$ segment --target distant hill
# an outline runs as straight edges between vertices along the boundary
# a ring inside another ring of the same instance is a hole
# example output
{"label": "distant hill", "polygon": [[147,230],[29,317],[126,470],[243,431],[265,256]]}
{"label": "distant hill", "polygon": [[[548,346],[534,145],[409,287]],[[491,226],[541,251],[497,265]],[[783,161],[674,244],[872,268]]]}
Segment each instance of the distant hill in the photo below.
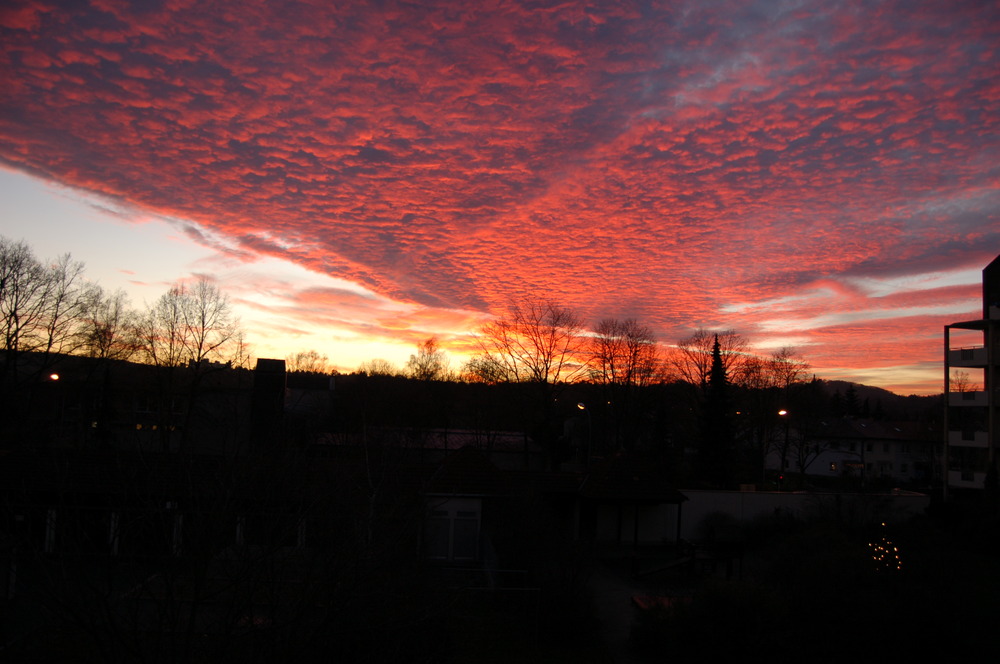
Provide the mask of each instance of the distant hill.
{"label": "distant hill", "polygon": [[942,395],[921,396],[917,395],[899,395],[883,388],[838,380],[819,380],[827,396],[832,399],[838,393],[845,398],[852,385],[862,407],[867,399],[869,412],[873,414],[880,403],[884,419],[903,421],[922,420],[934,420],[941,417],[942,405]]}

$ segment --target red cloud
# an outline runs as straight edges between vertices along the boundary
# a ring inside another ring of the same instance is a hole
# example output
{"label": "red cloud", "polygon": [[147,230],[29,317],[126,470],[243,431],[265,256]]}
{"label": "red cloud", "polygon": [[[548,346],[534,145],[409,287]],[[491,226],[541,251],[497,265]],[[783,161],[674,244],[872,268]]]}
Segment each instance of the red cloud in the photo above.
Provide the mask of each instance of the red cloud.
{"label": "red cloud", "polygon": [[[497,311],[514,293],[539,293],[579,309],[586,317],[641,315],[668,339],[698,325],[742,325],[724,314],[726,304],[762,301],[847,282],[840,275],[919,272],[921,262],[965,264],[1000,236],[997,202],[1000,107],[1000,19],[981,3],[890,2],[862,12],[816,2],[782,14],[769,4],[587,9],[555,3],[479,5],[385,3],[377,12],[366,3],[165,3],[141,13],[125,3],[108,0],[70,8],[22,1],[0,13],[1,65],[9,80],[0,108],[0,156],[7,164],[200,225],[215,234],[237,239],[242,251],[275,256],[351,281],[398,301],[463,310]],[[921,306],[940,300],[933,292],[873,300],[863,291],[842,292],[841,310]],[[849,335],[817,336],[816,356],[844,362]],[[763,324],[763,310],[749,324]]]}

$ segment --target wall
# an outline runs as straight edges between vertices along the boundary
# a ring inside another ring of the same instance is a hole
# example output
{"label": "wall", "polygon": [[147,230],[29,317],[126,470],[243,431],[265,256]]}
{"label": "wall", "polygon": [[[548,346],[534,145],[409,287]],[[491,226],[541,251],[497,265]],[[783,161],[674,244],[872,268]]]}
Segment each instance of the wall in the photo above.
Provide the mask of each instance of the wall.
{"label": "wall", "polygon": [[681,538],[693,541],[701,538],[700,528],[707,515],[720,512],[732,516],[743,525],[749,525],[758,519],[783,514],[802,519],[819,518],[837,518],[851,522],[863,523],[900,521],[923,512],[930,503],[930,497],[925,494],[906,492],[853,494],[849,493],[705,491],[681,490],[689,499],[682,507]]}
{"label": "wall", "polygon": [[[682,490],[689,500],[682,504],[680,538],[689,541],[701,541],[705,536],[703,525],[706,517],[720,513],[728,515],[744,526],[751,526],[756,520],[783,515],[805,520],[824,518],[859,524],[900,521],[923,512],[931,502],[928,495],[911,492],[875,493],[742,492],[730,491]],[[651,505],[639,507],[640,524],[638,538],[641,544],[655,544],[675,541],[677,532],[677,509],[675,505]],[[596,537],[599,542],[617,541],[619,512],[614,505],[600,505],[597,510]],[[633,543],[635,506],[624,506],[621,512],[621,543]]]}

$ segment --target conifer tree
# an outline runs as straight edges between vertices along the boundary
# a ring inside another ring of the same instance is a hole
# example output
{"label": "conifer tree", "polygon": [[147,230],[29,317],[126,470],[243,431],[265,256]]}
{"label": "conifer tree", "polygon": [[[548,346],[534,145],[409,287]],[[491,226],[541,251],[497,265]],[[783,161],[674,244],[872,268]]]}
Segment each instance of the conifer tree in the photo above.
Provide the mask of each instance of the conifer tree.
{"label": "conifer tree", "polygon": [[712,360],[703,412],[702,438],[699,453],[698,464],[702,478],[713,486],[729,487],[735,479],[735,447],[730,418],[728,387],[729,383],[727,373],[723,364],[719,341],[717,337],[713,345]]}
{"label": "conifer tree", "polygon": [[838,388],[830,399],[830,411],[832,416],[838,418],[842,417],[846,414],[845,409],[843,396]]}
{"label": "conifer tree", "polygon": [[861,408],[857,392],[853,383],[850,383],[845,393],[845,404],[846,414],[850,417],[858,417],[861,413]]}

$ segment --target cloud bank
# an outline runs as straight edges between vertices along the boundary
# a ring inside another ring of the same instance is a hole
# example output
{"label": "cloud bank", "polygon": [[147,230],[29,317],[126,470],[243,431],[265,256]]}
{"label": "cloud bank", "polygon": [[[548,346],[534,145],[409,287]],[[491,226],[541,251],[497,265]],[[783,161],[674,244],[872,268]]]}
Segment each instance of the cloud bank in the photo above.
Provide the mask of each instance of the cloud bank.
{"label": "cloud bank", "polygon": [[[182,0],[145,4],[108,0],[87,2],[5,2],[0,21],[5,92],[0,97],[0,159],[11,167],[194,224],[222,238],[239,261],[269,255],[360,285],[386,299],[437,309],[496,312],[514,295],[536,293],[574,308],[587,318],[636,316],[672,341],[698,326],[736,327],[755,337],[797,338],[815,367],[867,367],[874,356],[899,366],[937,359],[941,324],[977,311],[977,287],[923,287],[922,275],[981,268],[1000,251],[1000,14],[992,4],[975,1],[799,2],[403,2],[251,1],[206,3]],[[886,295],[857,284],[909,281],[912,285]]]}

